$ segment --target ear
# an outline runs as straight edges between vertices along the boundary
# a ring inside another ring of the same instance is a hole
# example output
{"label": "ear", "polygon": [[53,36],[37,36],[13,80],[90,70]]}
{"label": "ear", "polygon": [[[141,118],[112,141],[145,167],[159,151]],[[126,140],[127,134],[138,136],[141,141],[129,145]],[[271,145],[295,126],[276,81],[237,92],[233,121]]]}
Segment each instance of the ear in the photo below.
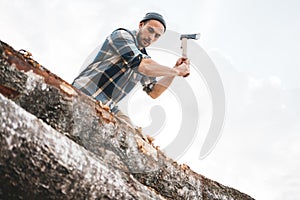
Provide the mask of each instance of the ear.
{"label": "ear", "polygon": [[139,24],[139,28],[142,28],[143,27],[145,23],[144,22],[140,22]]}

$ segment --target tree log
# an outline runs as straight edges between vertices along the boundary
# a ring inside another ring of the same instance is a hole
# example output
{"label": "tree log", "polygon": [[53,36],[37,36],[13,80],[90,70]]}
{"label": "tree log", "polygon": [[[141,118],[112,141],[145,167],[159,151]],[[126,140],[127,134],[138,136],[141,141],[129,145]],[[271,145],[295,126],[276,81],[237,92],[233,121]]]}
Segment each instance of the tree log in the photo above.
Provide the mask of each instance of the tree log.
{"label": "tree log", "polygon": [[[32,59],[29,53],[23,53],[17,52],[6,44],[1,42],[0,45],[0,92],[8,98],[12,100],[26,110],[45,122],[57,131],[71,139],[99,158],[105,163],[109,152],[115,156],[107,161],[114,170],[121,171],[132,175],[141,183],[153,189],[165,198],[174,199],[252,199],[251,197],[232,188],[227,187],[220,184],[192,171],[188,166],[179,164],[169,158],[152,144],[139,130],[130,127],[112,114],[99,102],[85,95],[52,73]],[[114,160],[121,164],[114,166]]]}
{"label": "tree log", "polygon": [[104,152],[111,156],[108,159],[115,161],[113,166],[107,159],[97,156],[53,129],[51,127],[27,112],[0,94],[0,111],[1,115],[0,122],[1,126],[0,145],[1,152],[0,161],[1,180],[0,197],[4,199],[63,199],[165,199],[134,179],[131,175],[120,170],[123,164],[112,152]]}

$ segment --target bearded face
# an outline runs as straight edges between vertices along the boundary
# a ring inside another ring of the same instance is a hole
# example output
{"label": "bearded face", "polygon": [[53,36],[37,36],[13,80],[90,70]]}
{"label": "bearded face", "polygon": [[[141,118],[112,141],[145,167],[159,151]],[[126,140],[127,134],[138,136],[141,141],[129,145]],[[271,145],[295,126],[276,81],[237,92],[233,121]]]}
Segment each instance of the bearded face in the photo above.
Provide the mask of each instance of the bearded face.
{"label": "bearded face", "polygon": [[144,48],[149,46],[153,43],[158,40],[160,36],[164,33],[164,27],[159,21],[155,20],[148,20],[150,21],[142,22],[140,23],[138,32],[137,37],[139,48]]}

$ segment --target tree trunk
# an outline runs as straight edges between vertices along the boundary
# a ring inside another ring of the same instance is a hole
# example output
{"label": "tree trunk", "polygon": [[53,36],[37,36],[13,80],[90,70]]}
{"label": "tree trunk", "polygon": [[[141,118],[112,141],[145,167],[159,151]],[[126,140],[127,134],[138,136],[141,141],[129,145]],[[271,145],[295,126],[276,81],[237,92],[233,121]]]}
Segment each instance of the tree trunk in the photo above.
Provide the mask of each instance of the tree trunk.
{"label": "tree trunk", "polygon": [[[99,165],[111,166],[108,171],[109,173],[130,174],[129,178],[135,179],[146,186],[150,187],[165,198],[174,199],[251,199],[251,197],[236,190],[222,185],[206,178],[190,170],[188,166],[184,165],[180,165],[171,159],[167,158],[164,153],[154,147],[151,143],[140,131],[130,127],[125,123],[111,114],[102,104],[83,94],[64,81],[41,66],[36,61],[32,60],[28,53],[25,55],[15,51],[10,47],[4,43],[0,43],[0,92],[7,97],[15,102],[23,108],[45,122],[57,131],[71,139],[83,147],[79,150],[73,150],[76,152],[89,152],[95,154],[99,160]],[[14,183],[18,182],[18,177],[10,177],[8,169],[4,175],[8,180],[12,179]],[[35,168],[48,168],[41,164]],[[54,181],[53,176],[44,178]],[[112,176],[112,180],[120,179],[122,178]],[[72,184],[78,183],[76,179],[73,179]],[[74,145],[69,145],[68,148],[72,149]],[[155,195],[149,191],[147,195]],[[140,197],[132,195],[132,199]],[[53,140],[59,143],[60,139]],[[41,173],[35,177],[43,176]],[[5,166],[1,159],[1,165]],[[80,161],[76,167],[80,167]],[[56,174],[55,177],[60,176],[60,174]],[[110,159],[108,155],[113,155]],[[116,194],[119,193],[117,187]],[[82,160],[87,159],[83,156]],[[78,171],[79,174],[84,172]],[[84,173],[80,176],[84,177]]]}

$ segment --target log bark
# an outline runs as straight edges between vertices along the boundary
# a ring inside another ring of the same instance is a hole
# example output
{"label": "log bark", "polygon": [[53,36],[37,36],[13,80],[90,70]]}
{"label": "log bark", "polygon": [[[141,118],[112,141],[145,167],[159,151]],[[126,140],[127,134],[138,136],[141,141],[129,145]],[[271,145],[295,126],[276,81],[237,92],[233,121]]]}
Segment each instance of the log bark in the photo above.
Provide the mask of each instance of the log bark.
{"label": "log bark", "polygon": [[[120,170],[123,166],[122,162],[112,152],[102,149],[109,157],[100,157],[95,155],[56,131],[43,122],[0,94],[0,110],[1,116],[0,120],[1,128],[0,142],[1,146],[0,167],[1,174],[0,185],[0,197],[4,199],[110,199],[165,199],[134,179],[131,175]],[[108,159],[115,162],[107,162]]]}
{"label": "log bark", "polygon": [[[58,132],[66,136],[99,158],[107,158],[109,154],[114,155],[112,159],[103,160],[110,164],[114,170],[132,175],[137,180],[144,185],[151,188],[161,195],[165,198],[174,199],[251,199],[251,197],[232,188],[227,187],[208,179],[201,175],[194,172],[185,165],[181,165],[170,159],[162,152],[153,146],[149,140],[140,131],[129,126],[114,116],[100,103],[78,91],[69,84],[50,72],[31,58],[30,54],[22,54],[16,51],[6,44],[1,42],[0,49],[0,92],[26,110],[45,122]],[[120,165],[114,165],[115,160]]]}

